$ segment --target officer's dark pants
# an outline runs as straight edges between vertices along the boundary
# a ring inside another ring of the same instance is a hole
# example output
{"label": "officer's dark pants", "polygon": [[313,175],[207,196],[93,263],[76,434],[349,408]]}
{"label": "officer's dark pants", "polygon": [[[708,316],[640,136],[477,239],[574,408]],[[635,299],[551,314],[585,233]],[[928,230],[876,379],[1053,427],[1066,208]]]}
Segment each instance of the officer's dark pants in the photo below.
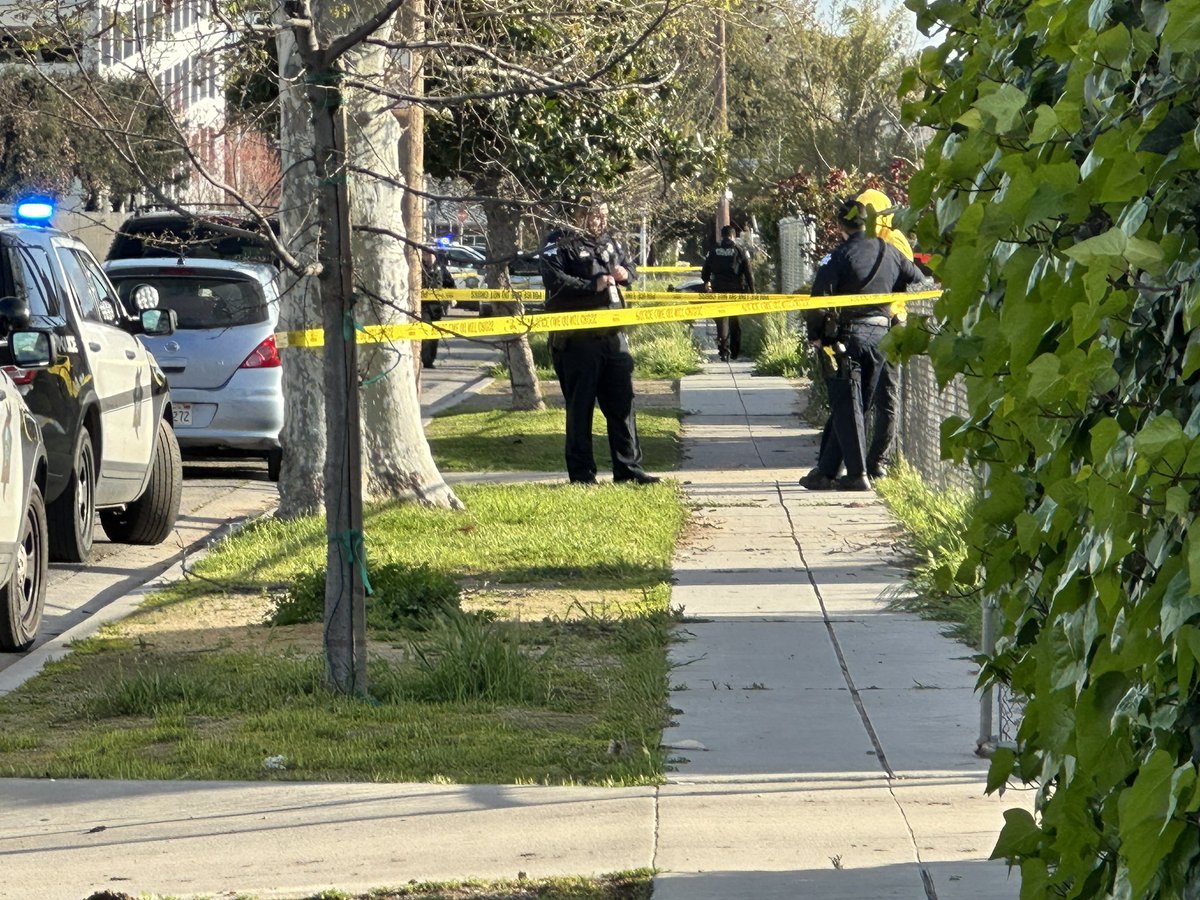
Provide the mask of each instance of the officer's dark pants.
{"label": "officer's dark pants", "polygon": [[737,358],[740,354],[741,340],[741,330],[739,318],[735,316],[719,317],[714,318],[717,330],[717,342],[718,352],[721,359]]}
{"label": "officer's dark pants", "polygon": [[835,376],[827,379],[830,414],[823,433],[817,468],[823,476],[836,477],[842,464],[846,466],[846,476],[853,477],[863,475],[867,468],[864,411],[870,409],[885,359],[878,345],[887,331],[886,325],[865,325],[851,322],[840,339],[846,348],[846,358]]}
{"label": "officer's dark pants", "polygon": [[593,482],[597,474],[592,443],[594,408],[598,404],[605,418],[615,481],[631,480],[644,473],[634,411],[633,373],[634,363],[625,334],[575,334],[568,332],[555,335],[552,344],[553,365],[563,393],[566,409],[566,466],[571,482]]}
{"label": "officer's dark pants", "polygon": [[868,473],[879,472],[889,463],[892,448],[896,443],[898,424],[899,392],[899,371],[893,363],[885,361],[880,371],[873,401],[874,419],[871,440],[866,459]]}
{"label": "officer's dark pants", "polygon": [[[439,348],[439,339],[426,339],[421,341],[420,355],[423,368],[433,368]],[[440,310],[431,308],[433,304],[423,304],[421,312],[422,321],[428,323],[439,320],[443,317]]]}

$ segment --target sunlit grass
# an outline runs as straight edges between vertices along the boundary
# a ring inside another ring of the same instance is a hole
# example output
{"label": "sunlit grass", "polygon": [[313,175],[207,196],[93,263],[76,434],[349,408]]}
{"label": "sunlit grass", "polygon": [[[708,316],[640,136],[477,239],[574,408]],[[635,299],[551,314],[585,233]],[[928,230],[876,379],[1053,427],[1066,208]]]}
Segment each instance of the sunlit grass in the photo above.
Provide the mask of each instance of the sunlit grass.
{"label": "sunlit grass", "polygon": [[902,461],[885,478],[876,482],[877,490],[906,533],[902,544],[910,566],[903,587],[892,597],[891,605],[949,625],[945,633],[979,649],[982,617],[979,594],[973,585],[960,585],[955,577],[966,556],[965,535],[974,500],[969,494],[954,489],[941,491],[930,488],[915,469]]}
{"label": "sunlit grass", "polygon": [[[565,473],[564,447],[565,413],[562,408],[549,408],[539,411],[494,410],[471,412],[451,412],[434,418],[426,430],[431,449],[440,468],[447,472],[472,471],[532,471]],[[678,468],[681,426],[679,410],[639,409],[637,413],[638,434],[646,466],[649,471],[669,471]],[[612,470],[603,416],[596,411],[593,446],[598,469],[601,473]]]}
{"label": "sunlit grass", "polygon": [[147,615],[155,627],[125,630],[119,625],[92,639],[0,703],[0,774],[38,777],[358,780],[573,784],[644,784],[658,781],[665,760],[658,744],[666,717],[667,645],[672,618],[666,608],[672,547],[686,516],[676,484],[646,486],[609,485],[593,489],[535,484],[463,486],[468,511],[437,510],[399,504],[374,506],[366,519],[370,560],[417,563],[479,583],[545,584],[562,593],[574,584],[584,596],[608,584],[617,596],[641,595],[641,603],[583,606],[543,621],[497,620],[475,614],[436,620],[419,630],[378,633],[370,659],[370,696],[359,700],[327,691],[319,637],[245,650],[231,628],[213,635],[208,652],[172,650],[171,629],[196,629],[187,611],[220,589],[237,593],[277,590],[324,559],[326,541],[322,520],[262,521],[219,543],[194,569],[192,581],[166,591]]}

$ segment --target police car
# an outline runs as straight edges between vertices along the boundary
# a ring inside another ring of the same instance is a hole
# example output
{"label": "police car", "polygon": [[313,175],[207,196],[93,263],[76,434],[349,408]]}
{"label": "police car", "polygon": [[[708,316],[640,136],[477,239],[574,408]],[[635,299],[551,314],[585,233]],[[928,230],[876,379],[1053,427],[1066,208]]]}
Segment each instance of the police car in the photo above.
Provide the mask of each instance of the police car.
{"label": "police car", "polygon": [[[22,651],[29,648],[38,634],[44,605],[48,562],[47,523],[42,491],[46,476],[46,454],[39,425],[25,405],[19,391],[7,375],[0,373],[0,651]],[[18,330],[9,335],[7,347],[0,353],[0,361],[15,363],[29,369],[50,365],[52,336],[44,332]],[[0,335],[8,335],[12,328],[23,329],[29,324],[23,310],[13,299],[0,301]]]}
{"label": "police car", "polygon": [[0,212],[0,297],[15,299],[27,309],[33,327],[52,333],[51,364],[42,370],[17,366],[7,370],[42,429],[47,458],[45,496],[51,560],[84,562],[91,552],[96,515],[110,540],[151,545],[165,540],[175,526],[182,489],[181,454],[172,428],[168,384],[157,363],[135,335],[166,335],[174,332],[175,316],[168,310],[157,309],[152,286],[144,289],[146,301],[138,319],[128,317],[100,266],[81,241],[48,226],[54,209],[49,202],[34,200]]}

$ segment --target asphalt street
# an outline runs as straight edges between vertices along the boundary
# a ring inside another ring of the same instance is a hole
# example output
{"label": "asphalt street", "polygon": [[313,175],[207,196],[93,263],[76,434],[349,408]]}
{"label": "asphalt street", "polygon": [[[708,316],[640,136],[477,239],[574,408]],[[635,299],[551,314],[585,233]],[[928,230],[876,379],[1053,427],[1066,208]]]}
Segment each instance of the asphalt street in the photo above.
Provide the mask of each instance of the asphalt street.
{"label": "asphalt street", "polygon": [[[93,554],[87,564],[51,564],[43,623],[34,649],[51,642],[70,640],[71,632],[107,610],[130,593],[186,562],[217,534],[229,528],[231,523],[268,512],[277,502],[277,489],[267,478],[265,460],[184,461],[184,493],[174,535],[155,547],[112,543],[97,524]],[[3,672],[23,659],[28,654],[0,654],[0,692],[4,692]]]}

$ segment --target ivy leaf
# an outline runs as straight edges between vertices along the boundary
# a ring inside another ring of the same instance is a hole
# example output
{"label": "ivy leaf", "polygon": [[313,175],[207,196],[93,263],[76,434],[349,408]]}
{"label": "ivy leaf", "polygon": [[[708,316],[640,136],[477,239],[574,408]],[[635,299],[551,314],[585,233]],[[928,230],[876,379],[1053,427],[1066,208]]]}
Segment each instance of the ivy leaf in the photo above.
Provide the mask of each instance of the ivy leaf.
{"label": "ivy leaf", "polygon": [[1002,792],[1015,767],[1016,755],[1012,749],[1005,747],[997,747],[993,753],[987,777],[985,793],[991,794],[997,791]]}
{"label": "ivy leaf", "polygon": [[1162,599],[1160,616],[1163,638],[1169,638],[1192,617],[1200,613],[1200,593],[1196,592],[1192,559],[1192,548],[1189,540],[1189,571],[1178,571],[1171,580]]}
{"label": "ivy leaf", "polygon": [[1197,123],[1194,115],[1184,107],[1176,106],[1145,136],[1137,148],[1139,152],[1155,153],[1164,156],[1182,145],[1185,136],[1192,132]]}
{"label": "ivy leaf", "polygon": [[1164,47],[1181,54],[1200,50],[1200,0],[1173,0],[1168,4],[1163,4],[1168,17],[1166,25],[1162,32],[1162,42]]}
{"label": "ivy leaf", "polygon": [[993,860],[1002,859],[1011,859],[1033,855],[1038,848],[1041,838],[1041,833],[1033,817],[1026,809],[1014,808],[1003,811],[1005,823],[989,858]]}
{"label": "ivy leaf", "polygon": [[1136,237],[1128,237],[1124,254],[1125,258],[1132,266],[1154,272],[1158,271],[1164,258],[1164,253],[1162,247],[1150,241]]}
{"label": "ivy leaf", "polygon": [[1091,266],[1099,262],[1110,262],[1114,259],[1122,257],[1125,251],[1128,239],[1120,228],[1113,228],[1095,237],[1084,240],[1067,249],[1065,255],[1085,265]]}
{"label": "ivy leaf", "polygon": [[1107,416],[1092,426],[1090,434],[1091,442],[1091,455],[1094,462],[1103,461],[1115,444],[1123,430],[1117,420]]}
{"label": "ivy leaf", "polygon": [[998,89],[976,101],[972,106],[992,120],[996,134],[1003,134],[1012,130],[1020,120],[1021,111],[1027,106],[1028,99],[1024,92],[1010,84],[1003,84]]}
{"label": "ivy leaf", "polygon": [[1176,484],[1167,490],[1165,503],[1167,511],[1172,515],[1181,516],[1186,514],[1190,504],[1191,492],[1187,489]]}
{"label": "ivy leaf", "polygon": [[1038,107],[1035,112],[1035,120],[1029,138],[1031,144],[1040,144],[1049,141],[1059,129],[1058,118],[1053,109],[1047,105],[1043,104]]}
{"label": "ivy leaf", "polygon": [[1178,778],[1172,757],[1160,748],[1142,765],[1132,786],[1122,793],[1118,801],[1119,831],[1121,840],[1120,855],[1127,866],[1133,895],[1142,897],[1161,861],[1170,851],[1185,823],[1172,820],[1179,790],[1194,783],[1195,774],[1190,764],[1180,768],[1180,772],[1192,776],[1189,783],[1185,775]]}
{"label": "ivy leaf", "polygon": [[1183,429],[1179,422],[1168,413],[1155,417],[1136,435],[1134,445],[1137,452],[1146,456],[1153,460],[1161,457],[1173,443],[1183,443],[1184,438]]}
{"label": "ivy leaf", "polygon": [[1052,353],[1045,353],[1035,359],[1028,365],[1027,370],[1029,377],[1028,393],[1032,397],[1040,399],[1046,399],[1055,385],[1060,381],[1061,364],[1058,356]]}
{"label": "ivy leaf", "polygon": [[1193,592],[1200,588],[1200,526],[1189,531],[1187,538],[1187,561],[1188,573]]}

